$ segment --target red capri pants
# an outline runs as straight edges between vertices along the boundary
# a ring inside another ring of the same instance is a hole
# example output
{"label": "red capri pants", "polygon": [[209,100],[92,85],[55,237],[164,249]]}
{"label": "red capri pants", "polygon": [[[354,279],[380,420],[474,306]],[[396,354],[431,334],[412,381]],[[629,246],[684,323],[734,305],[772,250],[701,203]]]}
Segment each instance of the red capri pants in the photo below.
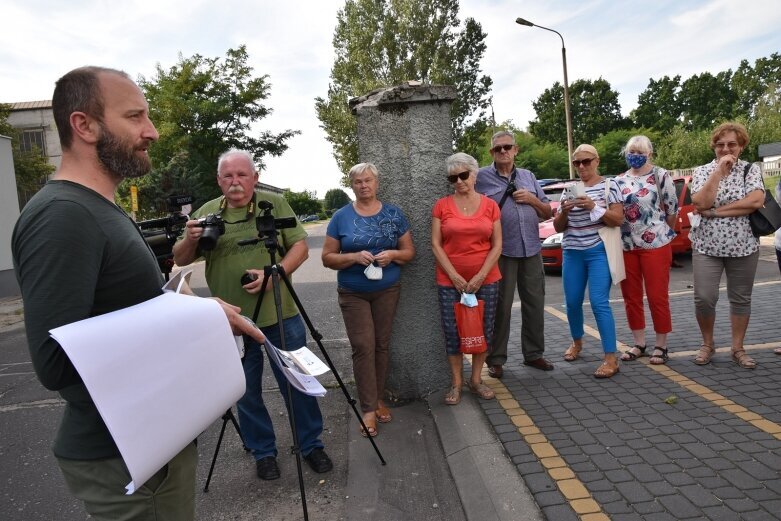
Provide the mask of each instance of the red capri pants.
{"label": "red capri pants", "polygon": [[647,296],[655,333],[660,334],[666,334],[672,331],[672,324],[669,303],[669,283],[672,254],[671,245],[667,245],[653,249],[636,249],[624,252],[626,279],[621,282],[621,287],[628,323],[631,330],[645,330],[645,315],[643,303],[643,284]]}

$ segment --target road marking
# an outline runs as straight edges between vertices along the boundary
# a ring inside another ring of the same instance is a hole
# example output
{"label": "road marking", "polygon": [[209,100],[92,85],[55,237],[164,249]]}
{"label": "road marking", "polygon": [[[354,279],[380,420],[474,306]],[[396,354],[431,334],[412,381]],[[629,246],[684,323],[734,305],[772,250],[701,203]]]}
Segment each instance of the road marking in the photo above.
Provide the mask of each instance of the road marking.
{"label": "road marking", "polygon": [[[777,439],[781,440],[781,425],[765,418],[758,414],[753,412],[720,394],[688,378],[664,364],[656,365],[651,364],[647,358],[639,358],[637,361],[665,376],[673,382],[697,395],[752,425],[756,428],[769,434]],[[781,345],[781,343],[775,342],[773,343],[759,344],[755,346],[744,346],[745,350],[758,349],[767,349]],[[565,322],[569,321],[565,315],[551,306],[546,306],[546,311]],[[584,324],[584,332],[600,340],[598,331]],[[619,349],[629,349],[629,346],[619,341],[617,345]],[[722,347],[720,351],[731,349]],[[687,353],[695,353],[695,350]]]}
{"label": "road marking", "polygon": [[[576,476],[546,437],[535,425],[532,419],[525,411],[501,381],[488,376],[487,367],[483,367],[481,373],[482,381],[494,391],[497,402],[503,409],[555,483],[571,507],[578,515],[582,521],[610,521],[609,517],[602,511],[601,507],[593,498],[585,486]],[[471,365],[471,356],[467,355],[465,359]]]}
{"label": "road marking", "polygon": [[1,406],[0,407],[0,413],[9,412],[26,409],[37,408],[43,408],[55,406],[63,406],[66,402],[61,399],[45,399],[47,400],[42,400],[30,402]]}

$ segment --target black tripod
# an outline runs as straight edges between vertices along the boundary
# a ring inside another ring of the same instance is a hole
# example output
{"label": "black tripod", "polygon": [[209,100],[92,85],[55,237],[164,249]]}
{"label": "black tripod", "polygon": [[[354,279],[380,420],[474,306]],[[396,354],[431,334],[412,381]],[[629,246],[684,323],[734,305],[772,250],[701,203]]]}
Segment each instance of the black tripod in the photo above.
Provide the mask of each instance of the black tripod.
{"label": "black tripod", "polygon": [[[256,218],[257,238],[239,241],[239,245],[254,245],[262,241],[270,256],[270,265],[264,267],[264,275],[251,321],[256,324],[264,294],[270,278],[274,298],[280,342],[279,349],[286,352],[285,334],[283,324],[280,278],[286,287],[333,375],[356,416],[364,432],[369,432],[356,406],[356,401],[350,394],[322,343],[322,335],[316,330],[281,265],[277,264],[276,254],[279,249],[278,238],[278,229],[296,226],[295,218],[275,219],[271,212],[273,205],[266,201],[258,201],[258,207],[264,213]],[[287,380],[287,405],[293,442],[292,451],[295,455],[304,520],[308,521],[306,494],[301,464],[301,458],[292,399],[292,386]],[[382,464],[387,464],[372,437],[367,437]],[[223,416],[223,433],[228,420]],[[215,461],[219,447],[219,441],[214,456]]]}
{"label": "black tripod", "polygon": [[221,417],[223,422],[213,456],[207,479],[203,491],[207,493],[215,466],[217,458],[221,445],[228,422],[230,421],[233,425],[243,445],[244,451],[249,451],[244,442],[239,425],[230,407]]}

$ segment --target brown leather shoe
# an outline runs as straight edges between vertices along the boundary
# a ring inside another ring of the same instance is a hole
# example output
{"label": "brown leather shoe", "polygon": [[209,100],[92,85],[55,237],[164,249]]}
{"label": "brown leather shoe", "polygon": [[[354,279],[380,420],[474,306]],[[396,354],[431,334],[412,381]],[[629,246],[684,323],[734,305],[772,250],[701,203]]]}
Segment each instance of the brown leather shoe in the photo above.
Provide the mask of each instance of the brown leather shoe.
{"label": "brown leather shoe", "polygon": [[554,369],[554,365],[549,361],[541,357],[537,359],[530,361],[523,361],[524,365],[532,367],[538,369],[546,371],[550,371]]}
{"label": "brown leather shoe", "polygon": [[488,375],[493,378],[500,379],[503,377],[503,369],[502,365],[489,365],[488,370]]}

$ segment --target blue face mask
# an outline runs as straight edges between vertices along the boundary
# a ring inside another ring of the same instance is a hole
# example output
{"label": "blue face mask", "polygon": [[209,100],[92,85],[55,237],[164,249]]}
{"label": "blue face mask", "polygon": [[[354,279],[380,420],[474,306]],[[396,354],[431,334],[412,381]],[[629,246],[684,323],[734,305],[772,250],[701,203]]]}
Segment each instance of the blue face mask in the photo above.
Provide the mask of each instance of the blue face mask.
{"label": "blue face mask", "polygon": [[642,154],[626,153],[626,161],[629,167],[636,169],[638,169],[645,165],[647,161],[647,156]]}

